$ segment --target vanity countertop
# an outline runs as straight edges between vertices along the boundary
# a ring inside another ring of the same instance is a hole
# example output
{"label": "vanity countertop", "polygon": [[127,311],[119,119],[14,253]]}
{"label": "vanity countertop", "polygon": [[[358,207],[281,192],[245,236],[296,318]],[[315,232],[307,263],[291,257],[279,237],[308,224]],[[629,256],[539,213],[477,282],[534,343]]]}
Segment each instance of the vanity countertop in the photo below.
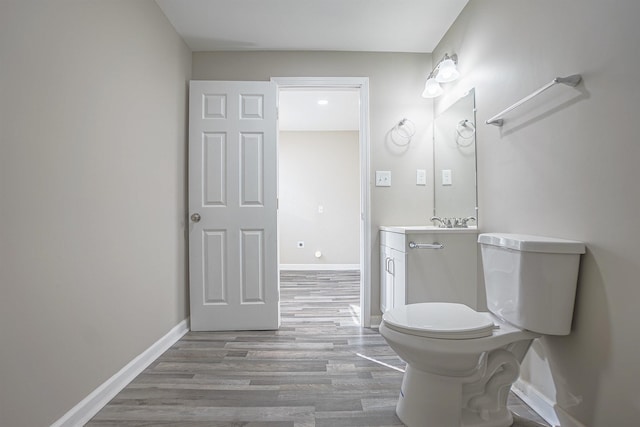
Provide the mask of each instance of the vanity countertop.
{"label": "vanity countertop", "polygon": [[383,231],[406,234],[417,234],[440,233],[478,233],[477,226],[470,226],[467,228],[443,228],[435,226],[424,225],[422,226],[380,226],[379,229]]}

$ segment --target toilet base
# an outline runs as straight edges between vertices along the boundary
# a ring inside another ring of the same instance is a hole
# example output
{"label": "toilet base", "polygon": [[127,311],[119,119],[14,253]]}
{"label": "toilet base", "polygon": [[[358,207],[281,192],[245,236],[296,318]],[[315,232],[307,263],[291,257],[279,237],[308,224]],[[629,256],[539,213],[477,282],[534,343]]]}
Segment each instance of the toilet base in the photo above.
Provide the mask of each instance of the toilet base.
{"label": "toilet base", "polygon": [[[401,421],[408,427],[508,427],[512,425],[513,419],[512,415],[505,405],[500,405],[499,409],[490,412],[473,410],[468,407],[469,401],[468,391],[465,387],[471,385],[469,377],[446,377],[425,372],[407,365],[396,408],[396,412]],[[510,383],[502,386],[504,392],[508,393]]]}
{"label": "toilet base", "polygon": [[449,378],[427,373],[413,368],[407,365],[402,384],[399,398],[396,408],[396,412],[401,421],[409,427],[429,427],[460,426],[461,414],[462,384]]}

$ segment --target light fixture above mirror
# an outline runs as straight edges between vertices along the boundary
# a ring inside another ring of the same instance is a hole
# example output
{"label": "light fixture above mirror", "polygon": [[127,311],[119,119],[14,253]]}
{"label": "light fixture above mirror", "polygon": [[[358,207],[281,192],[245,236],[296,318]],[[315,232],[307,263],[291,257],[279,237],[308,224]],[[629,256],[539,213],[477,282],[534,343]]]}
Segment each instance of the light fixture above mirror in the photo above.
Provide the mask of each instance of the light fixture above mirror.
{"label": "light fixture above mirror", "polygon": [[442,58],[428,76],[422,96],[426,98],[434,98],[440,96],[444,91],[440,84],[441,83],[447,83],[456,80],[460,74],[456,67],[457,63],[457,54],[450,55],[446,52],[443,58]]}

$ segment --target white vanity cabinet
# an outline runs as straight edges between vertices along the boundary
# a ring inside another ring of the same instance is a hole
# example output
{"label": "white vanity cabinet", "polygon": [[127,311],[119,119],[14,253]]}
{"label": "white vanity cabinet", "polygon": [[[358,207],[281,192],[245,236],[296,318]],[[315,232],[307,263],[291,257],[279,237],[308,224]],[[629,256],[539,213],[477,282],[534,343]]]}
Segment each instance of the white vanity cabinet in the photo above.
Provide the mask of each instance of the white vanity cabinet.
{"label": "white vanity cabinet", "polygon": [[[477,278],[478,255],[477,246],[477,232],[476,228],[460,229],[447,229],[427,226],[417,227],[380,227],[380,252],[381,256],[380,293],[380,308],[382,312],[401,305],[422,302],[454,302],[466,304],[474,309],[485,309],[484,292],[478,292],[479,286]],[[434,244],[441,244],[442,248],[434,248]],[[412,249],[413,243],[419,246]]]}
{"label": "white vanity cabinet", "polygon": [[406,288],[405,284],[406,268],[406,253],[401,249],[402,243],[396,240],[399,236],[392,234],[381,234],[381,246],[380,250],[381,258],[381,275],[380,273],[381,283],[380,306],[383,313],[387,310],[407,303],[406,298]]}

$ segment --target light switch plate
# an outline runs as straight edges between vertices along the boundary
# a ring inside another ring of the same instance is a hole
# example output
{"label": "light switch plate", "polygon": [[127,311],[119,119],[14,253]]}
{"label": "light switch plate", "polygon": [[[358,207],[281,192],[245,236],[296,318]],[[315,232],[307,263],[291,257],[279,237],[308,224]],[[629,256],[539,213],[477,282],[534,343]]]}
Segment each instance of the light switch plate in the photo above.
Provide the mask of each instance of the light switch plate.
{"label": "light switch plate", "polygon": [[391,171],[376,171],[376,178],[375,185],[378,187],[390,187],[391,185]]}
{"label": "light switch plate", "polygon": [[448,186],[452,185],[452,171],[449,169],[445,169],[447,170],[442,170],[442,185],[444,186]]}
{"label": "light switch plate", "polygon": [[426,170],[422,169],[417,169],[416,176],[416,185],[426,185]]}

